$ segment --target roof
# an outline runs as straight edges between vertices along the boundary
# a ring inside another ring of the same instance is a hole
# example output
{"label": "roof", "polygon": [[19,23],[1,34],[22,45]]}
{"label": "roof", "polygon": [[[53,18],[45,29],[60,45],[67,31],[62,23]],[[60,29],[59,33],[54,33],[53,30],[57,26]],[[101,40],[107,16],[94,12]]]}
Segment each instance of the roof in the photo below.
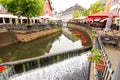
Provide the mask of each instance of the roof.
{"label": "roof", "polygon": [[84,10],[84,7],[80,6],[79,4],[75,4],[75,5],[69,8],[64,11],[61,12],[62,14],[66,14],[71,13],[76,10]]}

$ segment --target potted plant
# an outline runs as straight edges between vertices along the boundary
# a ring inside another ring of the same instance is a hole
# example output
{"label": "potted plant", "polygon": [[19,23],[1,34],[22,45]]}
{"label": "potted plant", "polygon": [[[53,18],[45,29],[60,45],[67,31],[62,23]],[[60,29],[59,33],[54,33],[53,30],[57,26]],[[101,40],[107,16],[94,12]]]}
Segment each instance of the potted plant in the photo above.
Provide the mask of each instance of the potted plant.
{"label": "potted plant", "polygon": [[96,69],[101,71],[104,70],[105,66],[105,62],[104,59],[101,54],[101,51],[95,48],[93,48],[91,49],[91,53],[88,57],[88,60],[92,61],[90,62],[95,62],[95,67]]}

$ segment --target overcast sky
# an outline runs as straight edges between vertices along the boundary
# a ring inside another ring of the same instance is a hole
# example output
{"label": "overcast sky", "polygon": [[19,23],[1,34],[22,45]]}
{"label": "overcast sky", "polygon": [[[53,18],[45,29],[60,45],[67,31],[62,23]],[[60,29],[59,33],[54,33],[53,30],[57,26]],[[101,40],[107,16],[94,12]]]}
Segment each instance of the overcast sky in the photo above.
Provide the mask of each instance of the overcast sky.
{"label": "overcast sky", "polygon": [[90,4],[94,3],[95,2],[99,0],[50,0],[52,1],[52,5],[54,9],[54,11],[61,12],[59,11],[63,11],[68,8],[75,5],[77,3],[85,8],[89,8]]}

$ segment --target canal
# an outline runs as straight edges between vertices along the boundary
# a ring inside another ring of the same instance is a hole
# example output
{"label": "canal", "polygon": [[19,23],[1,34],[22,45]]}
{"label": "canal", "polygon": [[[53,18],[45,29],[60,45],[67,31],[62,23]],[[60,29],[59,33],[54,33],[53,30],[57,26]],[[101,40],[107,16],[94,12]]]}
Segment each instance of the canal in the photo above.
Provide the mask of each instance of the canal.
{"label": "canal", "polygon": [[36,40],[30,41],[32,42],[22,43],[20,42],[16,44],[8,45],[10,46],[1,47],[0,50],[0,60],[2,63],[14,61],[19,60],[31,58],[39,56],[49,55],[50,54],[54,54],[62,52],[67,51],[74,49],[81,48],[83,47],[81,40],[75,36],[71,34],[70,33],[69,35],[70,31],[66,31],[62,32],[58,32],[54,34],[47,36]]}
{"label": "canal", "polygon": [[[25,43],[21,43],[21,42],[0,48],[0,58],[2,62],[3,63],[15,61],[27,59],[34,58],[41,56],[45,57],[46,56],[48,55],[49,57],[44,58],[36,60],[29,62],[24,62],[21,64],[15,64],[12,69],[12,71],[14,67],[15,73],[13,70],[12,74],[10,71],[10,74],[6,73],[5,74],[3,73],[0,77],[1,80],[89,80],[90,63],[89,62],[87,58],[87,55],[91,53],[88,50],[86,53],[84,49],[82,53],[82,50],[82,49],[86,47],[82,43],[87,44],[86,41],[88,36],[82,35],[81,32],[75,30],[67,29],[69,28],[65,28],[61,31],[48,36]],[[66,53],[64,52],[68,52],[70,53],[62,54],[61,55],[58,53]],[[40,64],[33,64],[37,62],[36,61]],[[48,65],[49,62],[51,62],[53,63]],[[78,51],[74,51],[74,50],[78,50]],[[68,51],[72,51],[71,53]],[[81,49],[80,52],[79,49],[80,49]],[[53,55],[55,56],[50,56]],[[51,60],[53,61],[49,61],[50,60]],[[36,66],[38,67],[33,67]],[[73,58],[72,56],[73,54]],[[66,59],[63,59],[64,58]],[[10,75],[12,76],[9,76]]]}

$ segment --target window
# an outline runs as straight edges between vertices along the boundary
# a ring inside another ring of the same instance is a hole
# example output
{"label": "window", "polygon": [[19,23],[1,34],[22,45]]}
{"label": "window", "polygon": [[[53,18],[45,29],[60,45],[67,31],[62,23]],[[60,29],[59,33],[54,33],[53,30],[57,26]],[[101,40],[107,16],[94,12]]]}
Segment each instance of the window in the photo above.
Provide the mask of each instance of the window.
{"label": "window", "polygon": [[48,10],[46,8],[46,13],[48,13]]}

